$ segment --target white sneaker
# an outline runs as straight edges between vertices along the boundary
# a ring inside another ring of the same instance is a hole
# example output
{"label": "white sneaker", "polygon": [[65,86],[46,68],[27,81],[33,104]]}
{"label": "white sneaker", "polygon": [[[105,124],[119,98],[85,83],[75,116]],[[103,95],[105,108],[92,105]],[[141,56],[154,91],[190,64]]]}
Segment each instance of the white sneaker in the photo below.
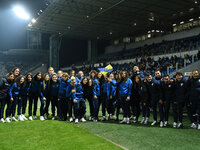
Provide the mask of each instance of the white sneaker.
{"label": "white sneaker", "polygon": [[198,128],[196,129],[200,130],[200,124],[198,124]]}
{"label": "white sneaker", "polygon": [[36,120],[37,118],[37,116],[33,116],[33,119]]}
{"label": "white sneaker", "polygon": [[40,116],[40,120],[43,121],[45,120],[43,116]]}
{"label": "white sneaker", "polygon": [[31,120],[32,122],[33,118],[32,116],[31,116],[29,116],[29,120]]}
{"label": "white sneaker", "polygon": [[44,115],[44,119],[47,120],[48,118],[48,116],[46,115]]}
{"label": "white sneaker", "polygon": [[165,121],[164,124],[165,128],[168,124],[169,125],[168,121]]}
{"label": "white sneaker", "polygon": [[111,114],[110,116],[110,120],[111,119],[115,120],[117,118],[115,116]]}
{"label": "white sneaker", "polygon": [[24,120],[21,115],[18,115],[18,120],[20,121],[24,121]]}
{"label": "white sneaker", "polygon": [[14,117],[13,116],[11,120],[13,121],[17,121],[15,122],[19,121]]}
{"label": "white sneaker", "polygon": [[149,118],[146,118],[144,122],[145,125],[147,125],[149,121]]}
{"label": "white sneaker", "polygon": [[191,128],[195,128],[196,130],[197,126],[195,123],[192,123],[191,126]]}
{"label": "white sneaker", "polygon": [[152,121],[154,122],[150,125],[153,126],[158,122],[156,121]]}
{"label": "white sneaker", "polygon": [[85,118],[83,118],[85,117],[81,118],[81,122],[86,122]]}
{"label": "white sneaker", "polygon": [[97,118],[93,118],[93,122],[98,122],[98,119]]}
{"label": "white sneaker", "polygon": [[127,118],[126,121],[127,124],[130,124],[130,118]]}
{"label": "white sneaker", "polygon": [[[106,121],[106,117],[104,115],[102,118],[102,121]],[[110,117],[109,116],[109,118],[110,118]]]}
{"label": "white sneaker", "polygon": [[175,128],[177,127],[177,123],[175,121],[173,124],[174,129]]}
{"label": "white sneaker", "polygon": [[0,121],[1,123],[5,123],[5,121],[2,117]]}
{"label": "white sneaker", "polygon": [[137,119],[134,115],[133,119],[133,123],[136,123],[137,122],[136,118]]}
{"label": "white sneaker", "polygon": [[70,116],[69,122],[73,122],[73,118],[71,117]]}
{"label": "white sneaker", "polygon": [[126,121],[127,123],[126,118],[122,118],[124,119],[121,121],[120,120],[120,124],[126,123]]}
{"label": "white sneaker", "polygon": [[22,114],[22,118],[25,120],[29,120],[24,116],[26,115]]}
{"label": "white sneaker", "polygon": [[52,120],[55,120],[55,117],[52,117]]}
{"label": "white sneaker", "polygon": [[177,127],[178,128],[182,128],[183,126],[182,122],[181,124],[180,122]]}
{"label": "white sneaker", "polygon": [[164,126],[163,121],[160,121],[160,127],[163,127]]}
{"label": "white sneaker", "polygon": [[143,124],[145,122],[145,118],[143,117],[140,123]]}
{"label": "white sneaker", "polygon": [[78,123],[78,119],[75,119],[75,123]]}
{"label": "white sneaker", "polygon": [[6,123],[10,123],[10,118],[8,116],[5,120]]}
{"label": "white sneaker", "polygon": [[88,120],[91,121],[92,121],[92,116],[90,116]]}

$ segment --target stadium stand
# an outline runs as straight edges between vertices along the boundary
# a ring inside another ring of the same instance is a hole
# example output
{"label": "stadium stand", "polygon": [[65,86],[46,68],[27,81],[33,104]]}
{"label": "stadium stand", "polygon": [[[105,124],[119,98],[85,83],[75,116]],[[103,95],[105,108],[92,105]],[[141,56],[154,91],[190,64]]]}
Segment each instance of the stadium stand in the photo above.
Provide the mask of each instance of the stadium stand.
{"label": "stadium stand", "polygon": [[1,51],[0,60],[0,69],[1,75],[0,79],[3,75],[4,77],[6,73],[12,71],[13,68],[18,67],[21,69],[21,73],[24,74],[29,73],[27,72],[32,72],[39,67],[47,67],[48,61],[48,51],[44,50],[38,50],[20,49],[14,49],[6,51]]}

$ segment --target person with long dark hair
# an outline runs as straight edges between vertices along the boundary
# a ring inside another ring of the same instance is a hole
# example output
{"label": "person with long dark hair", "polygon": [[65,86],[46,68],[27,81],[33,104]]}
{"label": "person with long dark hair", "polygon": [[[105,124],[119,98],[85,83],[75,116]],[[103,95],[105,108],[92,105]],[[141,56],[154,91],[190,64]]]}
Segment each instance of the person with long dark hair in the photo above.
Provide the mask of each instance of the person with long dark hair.
{"label": "person with long dark hair", "polygon": [[[11,103],[9,93],[10,88],[13,83],[14,79],[14,75],[11,71],[11,73],[8,73],[4,79],[3,77],[0,83],[0,120],[1,118],[0,122],[5,123],[3,122],[8,122],[9,124],[10,120],[9,116],[10,112],[10,107]],[[6,118],[4,121],[4,111],[5,105],[7,105],[6,114]]]}
{"label": "person with long dark hair", "polygon": [[14,75],[14,79],[15,79],[20,76],[20,68],[16,67],[14,68],[13,68],[12,72]]}
{"label": "person with long dark hair", "polygon": [[131,102],[131,106],[133,115],[133,121],[134,123],[137,122],[140,114],[140,108],[141,94],[140,96],[141,92],[141,79],[139,75],[136,75],[134,79],[132,90]]}
{"label": "person with long dark hair", "polygon": [[[38,98],[42,97],[41,96],[42,84],[42,74],[43,73],[39,72],[34,76],[33,81],[31,87],[30,94],[32,95],[34,103],[33,114],[33,119],[37,119],[36,113],[37,111]],[[29,118],[31,114],[29,111]],[[30,112],[30,109],[29,110]]]}
{"label": "person with long dark hair", "polygon": [[[30,91],[32,80],[33,78],[31,73],[28,73],[25,78],[25,81],[23,85],[21,90],[22,90],[21,94],[22,104],[22,117],[24,120],[28,120],[25,116],[26,109],[27,103],[27,99],[29,99],[29,104],[31,107],[31,114],[32,112],[32,103],[33,99],[31,95],[30,96]],[[30,120],[32,120],[32,115],[33,114],[29,115],[30,116],[31,116],[29,119]]]}
{"label": "person with long dark hair", "polygon": [[116,97],[115,95],[116,101],[116,121],[119,121],[119,116],[120,110],[122,107],[122,105],[120,100],[119,91],[119,84],[121,80],[121,75],[119,71],[117,74],[116,72],[115,78],[117,83],[116,86]]}
{"label": "person with long dark hair", "polygon": [[128,78],[128,73],[126,71],[122,71],[121,76],[121,80],[119,84],[119,92],[120,100],[122,105],[123,113],[123,118],[121,122],[119,123],[125,123],[130,124],[130,99],[132,87],[132,82],[130,78]]}
{"label": "person with long dark hair", "polygon": [[21,115],[22,102],[21,95],[21,91],[23,84],[24,86],[24,82],[25,78],[22,76],[20,76],[16,78],[15,83],[14,82],[10,89],[9,93],[11,102],[11,109],[12,121],[17,121],[16,117],[15,119],[16,105],[18,106],[18,120],[20,121],[24,121],[24,120]]}
{"label": "person with long dark hair", "polygon": [[105,79],[105,77],[100,71],[99,73],[98,71],[97,76],[98,83],[100,87],[100,93],[98,105],[98,115],[99,113],[100,106],[102,106],[102,121],[105,121],[106,119],[106,105],[107,97],[108,87],[108,83]]}
{"label": "person with long dark hair", "polygon": [[[93,99],[93,93],[94,83],[92,79],[88,79],[88,81],[86,85],[83,84],[84,90],[84,98],[88,100],[89,104],[90,113],[89,120],[90,121],[94,120],[93,119],[94,112]],[[84,79],[87,77],[82,78]]]}
{"label": "person with long dark hair", "polygon": [[[42,84],[41,96],[40,101],[41,101],[40,112],[40,120],[42,120],[42,121],[48,118],[49,112],[48,114],[48,110],[50,103],[50,92],[49,94],[50,86],[50,78],[49,74],[44,74]],[[46,103],[46,107],[45,105]],[[45,114],[45,118],[44,116]]]}
{"label": "person with long dark hair", "polygon": [[93,109],[94,107],[93,121],[96,122],[99,120],[98,116],[99,104],[100,90],[100,86],[98,80],[96,79],[96,75],[97,75],[96,71],[92,70],[89,75],[91,79],[92,79],[94,83],[93,94]]}

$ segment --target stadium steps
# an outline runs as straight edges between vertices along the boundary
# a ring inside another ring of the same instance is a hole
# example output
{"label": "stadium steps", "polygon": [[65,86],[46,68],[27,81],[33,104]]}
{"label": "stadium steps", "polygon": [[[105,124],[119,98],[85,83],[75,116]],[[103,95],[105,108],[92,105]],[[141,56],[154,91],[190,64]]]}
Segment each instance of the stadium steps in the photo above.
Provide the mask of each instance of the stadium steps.
{"label": "stadium steps", "polygon": [[200,60],[197,61],[183,68],[179,69],[175,71],[170,74],[170,77],[173,77],[176,73],[177,72],[181,72],[186,76],[188,76],[192,71],[193,70],[198,69],[196,70],[200,71]]}

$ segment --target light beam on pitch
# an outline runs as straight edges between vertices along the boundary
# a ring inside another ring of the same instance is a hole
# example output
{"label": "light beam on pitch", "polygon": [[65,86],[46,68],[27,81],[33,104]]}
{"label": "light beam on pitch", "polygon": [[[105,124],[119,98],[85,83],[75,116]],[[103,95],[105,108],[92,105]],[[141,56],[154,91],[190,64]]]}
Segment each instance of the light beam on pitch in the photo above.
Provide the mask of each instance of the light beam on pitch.
{"label": "light beam on pitch", "polygon": [[27,20],[30,19],[30,15],[26,12],[24,8],[20,6],[15,6],[13,9],[13,10],[15,13],[19,18]]}

